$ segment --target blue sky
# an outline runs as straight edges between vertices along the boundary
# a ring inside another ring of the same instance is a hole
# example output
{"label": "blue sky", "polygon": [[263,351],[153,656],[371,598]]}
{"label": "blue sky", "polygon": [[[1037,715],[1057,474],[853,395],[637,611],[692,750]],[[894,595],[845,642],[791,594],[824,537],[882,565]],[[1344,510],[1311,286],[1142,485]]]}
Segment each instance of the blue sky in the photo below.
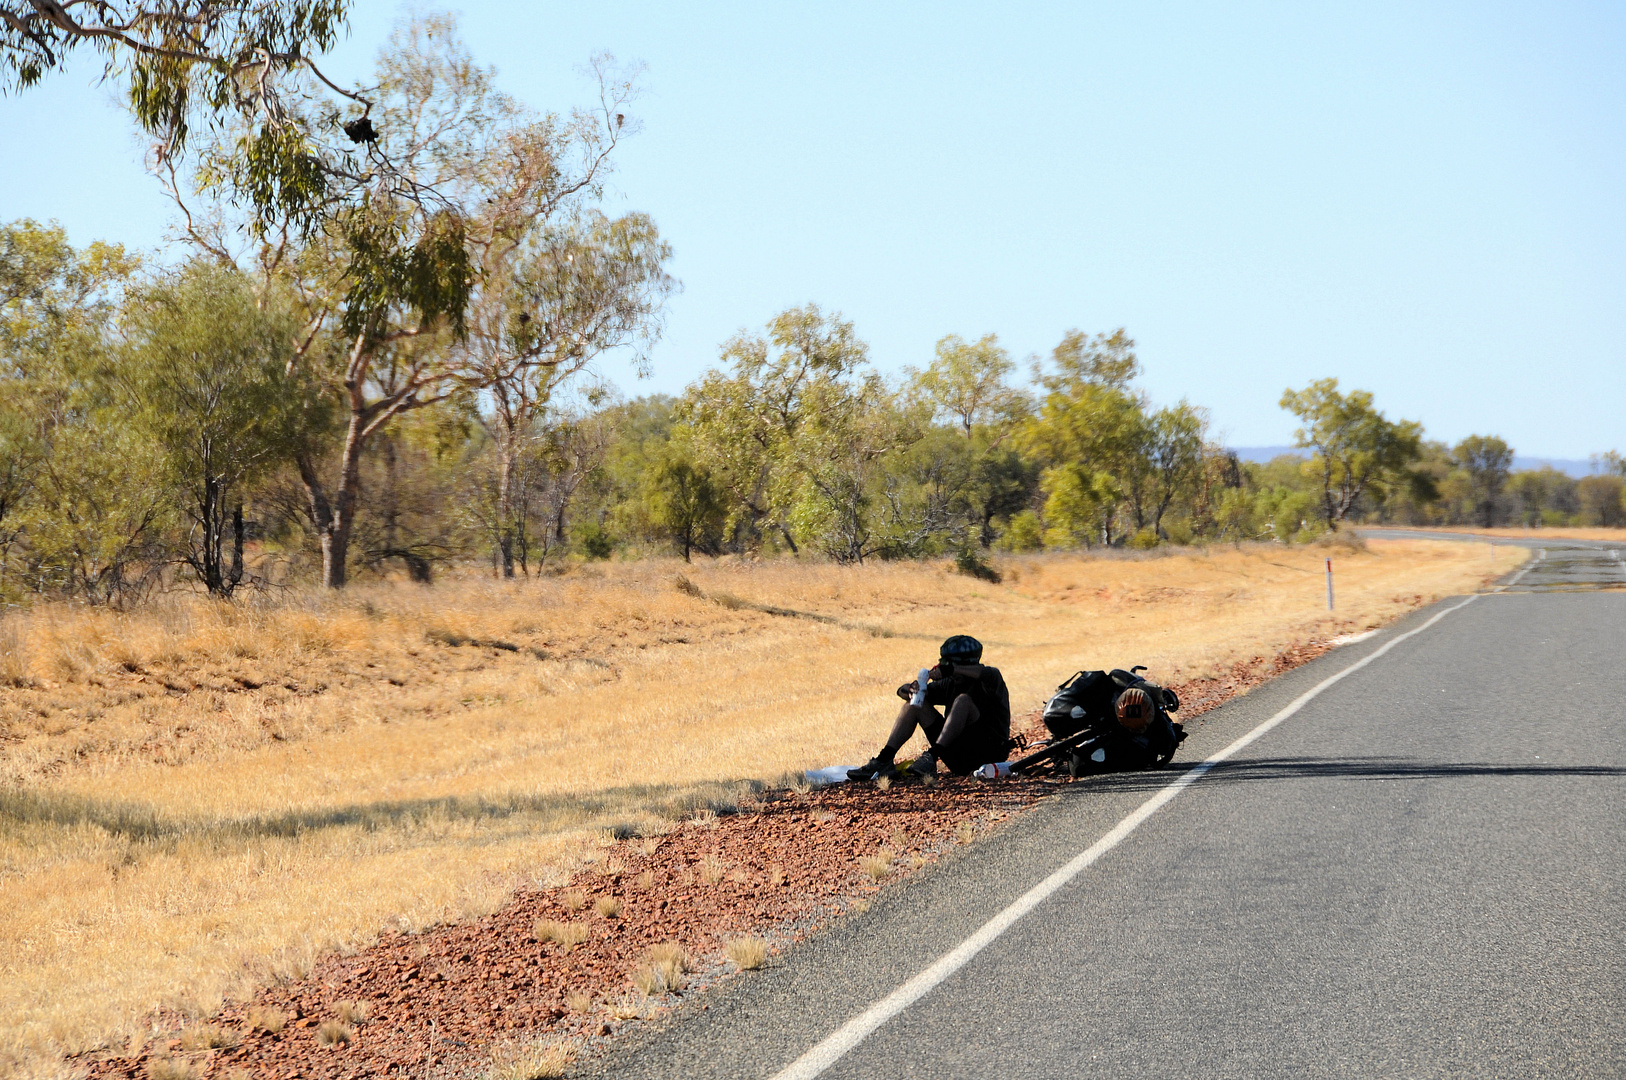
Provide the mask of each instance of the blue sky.
{"label": "blue sky", "polygon": [[[1372,392],[1390,416],[1421,420],[1435,439],[1498,432],[1524,454],[1576,458],[1626,443],[1626,8],[1618,4],[710,4],[603,3],[570,5],[486,3],[461,9],[465,36],[510,92],[539,108],[563,109],[588,98],[578,67],[598,49],[648,64],[641,133],[618,162],[613,208],[649,210],[673,244],[684,292],[673,300],[652,379],[639,383],[615,361],[605,368],[629,392],[676,391],[714,361],[719,342],[786,306],[814,300],[853,319],[883,370],[927,362],[940,335],[997,333],[1017,356],[1047,352],[1067,329],[1127,329],[1139,341],[1147,389],[1160,402],[1185,397],[1210,409],[1217,430],[1236,446],[1287,443],[1294,423],[1275,406],[1283,388],[1329,374]],[[58,218],[80,244],[96,237],[155,246],[169,214],[124,118],[89,66],[0,103],[0,217]],[[333,69],[361,76],[402,8],[363,0]]]}

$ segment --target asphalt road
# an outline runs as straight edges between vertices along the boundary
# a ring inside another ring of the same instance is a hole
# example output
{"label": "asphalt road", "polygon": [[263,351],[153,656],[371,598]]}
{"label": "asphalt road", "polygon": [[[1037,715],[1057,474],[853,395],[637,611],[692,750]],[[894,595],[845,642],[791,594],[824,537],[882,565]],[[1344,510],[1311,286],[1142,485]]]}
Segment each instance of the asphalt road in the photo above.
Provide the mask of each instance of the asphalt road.
{"label": "asphalt road", "polygon": [[1445,531],[1361,529],[1360,534],[1368,537],[1402,539],[1413,538],[1454,540],[1501,544],[1524,547],[1537,552],[1537,558],[1517,581],[1504,586],[1502,590],[1535,591],[1557,591],[1626,586],[1626,562],[1621,561],[1626,548],[1621,542],[1561,539],[1537,536],[1525,537],[1491,537]]}
{"label": "asphalt road", "polygon": [[[935,1077],[1626,1077],[1626,695],[1626,596],[1559,575],[1549,583],[1538,563],[1512,589],[1481,596],[1317,695],[1301,710],[1182,791],[1112,849],[1028,912],[966,965],[864,1038],[819,1075],[835,1078]],[[1100,838],[1179,774],[1178,770],[1078,782],[994,838],[964,849],[828,933],[689,1005],[663,1028],[627,1040],[592,1070],[621,1078],[771,1077],[962,942],[998,912]],[[1176,763],[1196,763],[1252,729],[1306,691],[1436,614],[1448,601],[1370,639],[1341,649],[1201,718]]]}

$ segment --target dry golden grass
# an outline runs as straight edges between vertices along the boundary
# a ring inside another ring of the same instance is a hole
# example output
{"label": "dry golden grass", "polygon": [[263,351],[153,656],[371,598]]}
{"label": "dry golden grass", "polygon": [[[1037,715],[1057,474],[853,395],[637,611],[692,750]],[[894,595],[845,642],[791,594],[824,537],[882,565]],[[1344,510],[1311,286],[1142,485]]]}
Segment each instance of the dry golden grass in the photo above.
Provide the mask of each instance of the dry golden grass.
{"label": "dry golden grass", "polygon": [[343,1023],[350,1025],[359,1025],[364,1023],[370,1018],[372,1011],[372,1004],[368,1001],[342,1001],[335,1005],[334,1010],[336,1018]]}
{"label": "dry golden grass", "polygon": [[741,970],[755,970],[760,968],[765,961],[768,953],[768,943],[762,937],[748,936],[729,940],[725,946],[726,956]]}
{"label": "dry golden grass", "polygon": [[589,935],[589,929],[585,924],[552,920],[540,920],[532,927],[532,935],[537,941],[556,943],[567,951],[586,940]]}
{"label": "dry golden grass", "polygon": [[593,1006],[593,996],[590,992],[582,990],[573,990],[566,994],[565,1001],[568,1008],[573,1012],[583,1014],[590,1012]]}
{"label": "dry golden grass", "polygon": [[951,632],[975,633],[1006,676],[1018,711],[1031,708],[1078,667],[1145,663],[1162,680],[1201,675],[1299,641],[1377,626],[1424,600],[1471,590],[1525,556],[1514,548],[1375,540],[1366,553],[1334,551],[1340,611],[1325,613],[1320,550],[1262,546],[1134,557],[1037,556],[1004,561],[998,587],[920,563],[847,568],[786,561],[610,564],[540,581],[358,587],[338,596],[299,593],[233,606],[179,597],[131,614],[62,606],[6,617],[0,643],[17,677],[0,691],[0,1074],[129,1038],[156,1003],[198,1016],[272,978],[300,976],[324,950],[358,948],[387,928],[410,929],[491,910],[520,882],[559,883],[592,864],[610,830],[649,836],[802,768],[867,759],[896,709],[893,693]]}
{"label": "dry golden grass", "polygon": [[147,1073],[150,1080],[191,1080],[194,1074],[191,1064],[187,1059],[175,1057],[159,1057],[151,1059],[147,1068]]}
{"label": "dry golden grass", "polygon": [[328,1020],[321,1023],[317,1029],[317,1044],[324,1047],[336,1047],[348,1044],[353,1039],[353,1032],[350,1026],[338,1020]]}
{"label": "dry golden grass", "polygon": [[180,1036],[180,1045],[183,1050],[196,1051],[235,1047],[239,1041],[236,1033],[219,1025],[206,1023],[191,1025],[183,1029]]}
{"label": "dry golden grass", "polygon": [[713,854],[708,854],[699,861],[696,867],[696,871],[699,878],[705,884],[712,885],[716,884],[722,880],[726,872],[726,866],[720,858]]}
{"label": "dry golden grass", "polygon": [[859,859],[859,867],[873,880],[878,882],[890,875],[892,871],[895,857],[890,850],[883,848],[872,854]]}
{"label": "dry golden grass", "polygon": [[531,1045],[498,1060],[482,1074],[484,1080],[547,1080],[565,1075],[576,1056],[576,1046],[567,1042],[548,1041]]}
{"label": "dry golden grass", "polygon": [[630,975],[632,982],[646,997],[662,993],[683,990],[687,981],[684,975],[693,970],[692,960],[681,946],[673,941],[650,947]]}
{"label": "dry golden grass", "polygon": [[257,1030],[272,1034],[280,1033],[286,1024],[287,1020],[286,1014],[276,1009],[255,1006],[249,1009],[247,1016],[248,1027],[252,1030]]}
{"label": "dry golden grass", "polygon": [[607,918],[619,918],[624,904],[619,898],[604,896],[595,901],[595,911],[601,916]]}

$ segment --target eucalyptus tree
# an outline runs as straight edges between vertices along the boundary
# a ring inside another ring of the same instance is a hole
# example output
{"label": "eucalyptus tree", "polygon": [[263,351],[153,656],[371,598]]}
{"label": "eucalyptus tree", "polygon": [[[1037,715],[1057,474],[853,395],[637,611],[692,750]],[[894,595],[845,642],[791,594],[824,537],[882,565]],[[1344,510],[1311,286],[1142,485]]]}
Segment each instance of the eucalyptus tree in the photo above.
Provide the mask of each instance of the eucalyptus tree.
{"label": "eucalyptus tree", "polygon": [[[24,570],[35,588],[58,583],[98,599],[122,588],[124,570],[143,546],[152,515],[146,507],[122,514],[129,501],[148,494],[144,484],[131,491],[121,479],[105,490],[97,488],[97,463],[78,460],[78,456],[110,453],[107,437],[88,432],[103,417],[100,374],[105,369],[110,325],[123,290],[139,262],[120,247],[96,242],[75,250],[61,228],[24,219],[0,225],[0,578],[14,577],[13,568]],[[67,518],[99,503],[103,512],[88,511],[76,526]]]}
{"label": "eucalyptus tree", "polygon": [[730,370],[709,372],[689,389],[678,410],[679,419],[692,429],[695,449],[729,499],[728,531],[753,538],[774,531],[794,553],[811,536],[836,559],[857,561],[873,551],[868,512],[879,458],[917,437],[900,418],[892,393],[868,364],[868,349],[850,323],[811,304],[783,311],[768,323],[765,334],[740,333],[723,345],[721,357]]}
{"label": "eucalyptus tree", "polygon": [[156,454],[163,482],[173,489],[186,524],[177,553],[211,594],[229,597],[244,580],[244,502],[249,485],[280,461],[324,405],[300,368],[290,364],[299,325],[285,306],[256,295],[251,284],[239,271],[200,259],[129,295],[123,319],[126,341],[113,371],[131,423]]}
{"label": "eucalyptus tree", "polygon": [[1313,381],[1303,391],[1285,390],[1280,406],[1298,417],[1303,426],[1295,432],[1295,445],[1312,450],[1312,458],[1304,464],[1304,471],[1315,479],[1321,489],[1321,511],[1328,529],[1335,529],[1345,519],[1365,492],[1384,494],[1393,484],[1406,481],[1407,472],[1421,453],[1422,425],[1409,421],[1392,422],[1373,406],[1373,396],[1368,391],[1339,392],[1336,377]]}
{"label": "eucalyptus tree", "polygon": [[1473,507],[1482,525],[1489,527],[1495,524],[1497,503],[1509,479],[1514,452],[1500,437],[1472,435],[1459,442],[1452,452],[1453,461],[1468,475]]}
{"label": "eucalyptus tree", "polygon": [[1176,501],[1188,499],[1195,494],[1203,479],[1207,416],[1205,411],[1182,400],[1178,404],[1160,409],[1150,416],[1146,425],[1147,438],[1144,449],[1151,477],[1152,504],[1150,524],[1159,537],[1168,538],[1163,523],[1164,516]]}
{"label": "eucalyptus tree", "polygon": [[1122,330],[1091,338],[1072,330],[1052,352],[1050,368],[1037,371],[1042,394],[1037,409],[1021,430],[1021,446],[1042,464],[1040,486],[1045,498],[1045,516],[1052,542],[1113,544],[1119,508],[1137,492],[1143,514],[1151,473],[1142,449],[1148,440],[1144,402],[1128,387],[1140,370],[1133,341]]}
{"label": "eucalyptus tree", "polygon": [[502,375],[479,348],[470,348],[471,332],[490,329],[476,316],[506,306],[498,301],[473,310],[486,292],[501,292],[521,277],[512,271],[550,225],[563,231],[600,193],[613,151],[629,129],[623,109],[634,94],[633,76],[616,73],[608,56],[594,59],[598,104],[564,116],[534,113],[496,88],[493,71],[474,62],[449,15],[419,15],[399,27],[379,56],[375,84],[343,92],[311,69],[283,71],[275,109],[277,129],[299,146],[306,172],[284,175],[257,157],[261,130],[244,119],[197,150],[190,174],[169,173],[191,239],[226,262],[243,257],[235,245],[245,234],[254,242],[250,255],[266,285],[286,279],[301,304],[303,323],[293,362],[325,380],[340,405],[340,420],[330,439],[313,440],[296,455],[311,524],[322,546],[324,584],[342,587],[361,493],[361,461],[369,442],[403,413],[484,388]]}
{"label": "eucalyptus tree", "polygon": [[1015,366],[1007,350],[1000,346],[996,335],[989,334],[972,343],[957,335],[947,335],[936,343],[934,360],[924,371],[910,372],[914,393],[929,405],[934,415],[948,417],[970,441],[980,428],[990,445],[1000,444],[1029,410],[1026,395],[1007,381]]}
{"label": "eucalyptus tree", "polygon": [[524,520],[515,471],[557,391],[609,350],[624,350],[637,368],[645,367],[648,347],[659,336],[661,306],[676,284],[663,268],[671,252],[649,216],[635,212],[613,220],[594,207],[566,208],[557,213],[558,221],[544,220],[518,245],[488,246],[470,315],[468,336],[459,347],[471,376],[487,388],[489,407],[482,415],[496,453],[495,537],[504,577],[514,576],[516,539],[523,533]]}

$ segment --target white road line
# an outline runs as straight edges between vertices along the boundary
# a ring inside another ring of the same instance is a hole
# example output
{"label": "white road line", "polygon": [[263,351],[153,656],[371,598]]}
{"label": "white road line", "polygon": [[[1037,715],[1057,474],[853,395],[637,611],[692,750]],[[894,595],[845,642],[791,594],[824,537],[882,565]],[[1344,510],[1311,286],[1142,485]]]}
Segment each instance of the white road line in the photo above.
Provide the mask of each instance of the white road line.
{"label": "white road line", "polygon": [[1528,572],[1545,559],[1548,550],[1543,548],[1538,550],[1537,557],[1530,561],[1504,585],[1498,587],[1497,591],[1503,591],[1517,584]]}
{"label": "white road line", "polygon": [[1328,688],[1371,663],[1402,642],[1425,631],[1445,617],[1473,602],[1478,597],[1472,596],[1436,614],[1420,626],[1394,638],[1365,657],[1314,686],[1264,722],[1160,790],[1095,843],[1005,908],[950,952],[841,1027],[779,1073],[772,1080],[811,1080],[823,1073],[877,1029],[949,978],[1023,917],[1126,838],[1142,823],[1218,764],[1240,751],[1292,716]]}

